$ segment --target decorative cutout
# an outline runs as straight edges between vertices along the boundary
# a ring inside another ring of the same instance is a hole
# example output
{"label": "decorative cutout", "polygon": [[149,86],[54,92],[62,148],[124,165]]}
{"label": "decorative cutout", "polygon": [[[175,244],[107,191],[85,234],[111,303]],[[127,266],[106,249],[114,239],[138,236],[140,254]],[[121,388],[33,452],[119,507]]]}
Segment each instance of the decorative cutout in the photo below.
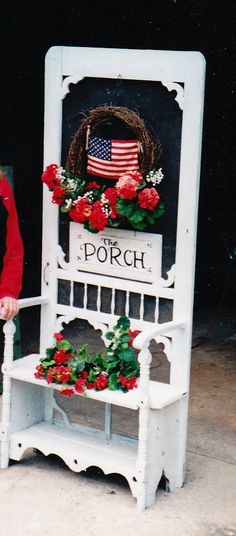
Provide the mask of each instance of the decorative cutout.
{"label": "decorative cutout", "polygon": [[160,285],[165,288],[170,287],[173,283],[174,285],[175,279],[175,264],[173,264],[170,269],[171,270],[167,271],[167,279],[161,278],[160,281]]}
{"label": "decorative cutout", "polygon": [[100,322],[96,321],[89,320],[89,324],[96,330],[100,330],[102,333],[101,338],[106,346],[107,346],[111,343],[110,342],[105,336],[108,329],[108,327],[107,325]]}
{"label": "decorative cutout", "polygon": [[174,90],[176,93],[175,99],[178,104],[180,109],[183,110],[184,104],[184,88],[179,84],[175,82],[165,81],[161,81],[162,85],[165,86],[168,90],[170,92]]}
{"label": "decorative cutout", "polygon": [[[180,109],[183,110],[184,102],[184,89],[179,83],[171,81],[162,80],[161,82],[164,87],[166,87],[169,92],[174,91],[172,90],[176,91],[176,94],[175,99],[178,104]],[[70,93],[70,87],[69,89],[70,84],[76,84],[84,79],[84,78],[85,77],[78,73],[77,74],[70,76],[68,76],[63,80],[61,88],[61,96],[62,100],[65,98],[68,93]],[[121,78],[121,75],[118,76]]]}
{"label": "decorative cutout", "polygon": [[84,76],[82,76],[79,74],[74,74],[76,75],[69,76],[64,79],[62,83],[61,90],[61,95],[62,101],[70,91],[70,87],[69,89],[70,84],[76,84],[81,81],[83,80]]}
{"label": "decorative cutout", "polygon": [[55,394],[54,393],[52,404],[53,402],[53,409],[57,411],[59,414],[61,416],[63,425],[70,429],[75,429],[75,428],[72,423],[71,423],[67,414],[65,410],[64,409],[55,398]]}
{"label": "decorative cutout", "polygon": [[65,253],[60,245],[58,245],[57,253],[57,257],[58,263],[60,267],[61,268],[65,270],[73,269],[76,270],[76,267],[74,263],[69,262],[65,261]]}
{"label": "decorative cutout", "polygon": [[159,336],[155,338],[155,340],[157,343],[158,344],[163,344],[164,348],[163,351],[165,354],[169,363],[173,362],[172,361],[172,340],[168,338],[165,336]]}
{"label": "decorative cutout", "polygon": [[57,318],[56,324],[55,328],[56,332],[61,332],[59,331],[63,330],[63,323],[69,324],[72,321],[77,317],[74,314],[73,316],[65,315],[66,316],[61,316]]}

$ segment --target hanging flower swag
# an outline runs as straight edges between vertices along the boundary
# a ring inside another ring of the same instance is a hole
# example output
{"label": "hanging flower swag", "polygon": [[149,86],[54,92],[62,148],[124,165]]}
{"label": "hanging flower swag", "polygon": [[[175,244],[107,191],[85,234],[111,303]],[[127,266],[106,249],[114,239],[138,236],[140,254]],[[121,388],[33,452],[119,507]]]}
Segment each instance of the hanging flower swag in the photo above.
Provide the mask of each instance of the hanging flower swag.
{"label": "hanging flower swag", "polygon": [[74,176],[68,171],[56,164],[50,164],[45,170],[42,175],[42,180],[52,192],[52,202],[59,205],[62,213],[68,213],[70,219],[83,225],[88,231],[96,233],[103,230],[108,225],[111,227],[119,227],[123,224],[129,224],[132,229],[142,231],[149,225],[153,225],[156,221],[164,212],[164,206],[160,199],[156,186],[160,183],[163,177],[162,169],[152,170],[148,173],[144,179],[140,172],[137,171],[124,173],[115,184],[115,186],[108,188],[104,186],[100,186],[96,181],[88,182],[78,176]]}
{"label": "hanging flower swag", "polygon": [[46,350],[46,355],[42,358],[36,367],[35,378],[40,379],[46,379],[48,384],[56,383],[62,385],[61,393],[67,396],[70,396],[76,393],[82,393],[86,394],[86,390],[94,389],[98,391],[107,388],[114,391],[119,390],[126,392],[137,387],[137,379],[139,376],[139,365],[132,344],[135,337],[139,332],[130,330],[130,320],[125,316],[121,316],[112,330],[106,332],[106,337],[110,342],[105,352],[101,353],[89,354],[86,344],[81,345],[78,349],[74,348],[70,342],[59,332],[54,334],[55,344]]}

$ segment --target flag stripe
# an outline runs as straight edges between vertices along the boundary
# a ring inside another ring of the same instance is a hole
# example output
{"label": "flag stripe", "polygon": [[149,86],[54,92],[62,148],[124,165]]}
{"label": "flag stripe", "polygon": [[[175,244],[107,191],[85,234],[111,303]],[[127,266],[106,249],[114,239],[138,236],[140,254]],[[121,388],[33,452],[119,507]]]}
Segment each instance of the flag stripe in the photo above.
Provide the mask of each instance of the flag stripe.
{"label": "flag stripe", "polygon": [[[127,172],[125,171],[123,171],[119,173],[117,171],[112,173],[111,171],[105,171],[103,170],[102,174],[101,171],[95,170],[93,167],[93,171],[89,173],[91,173],[94,175],[106,178],[117,179],[117,180],[121,177]],[[133,172],[138,170],[132,169],[128,172],[134,171]]]}
{"label": "flag stripe", "polygon": [[106,177],[107,178],[117,179],[127,171],[139,171],[138,158],[138,152],[139,142],[136,140],[109,140],[101,138],[91,137],[88,150],[87,171],[88,173]]}
{"label": "flag stripe", "polygon": [[132,158],[128,160],[122,159],[121,161],[120,159],[117,161],[109,161],[98,159],[94,157],[90,156],[88,156],[88,164],[93,165],[93,164],[102,167],[110,167],[119,168],[120,166],[124,166],[137,165],[138,163],[138,159],[136,158]]}

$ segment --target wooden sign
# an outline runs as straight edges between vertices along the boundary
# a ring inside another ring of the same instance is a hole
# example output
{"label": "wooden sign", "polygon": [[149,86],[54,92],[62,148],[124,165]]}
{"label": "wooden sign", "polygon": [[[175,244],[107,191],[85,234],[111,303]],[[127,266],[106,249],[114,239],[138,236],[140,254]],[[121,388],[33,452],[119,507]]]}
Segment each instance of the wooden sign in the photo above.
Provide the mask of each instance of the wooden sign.
{"label": "wooden sign", "polygon": [[162,236],[157,234],[138,232],[121,229],[114,229],[108,228],[97,234],[93,234],[87,231],[79,224],[72,222],[70,224],[70,262],[76,265],[78,270],[117,277],[126,278],[133,280],[153,283],[161,277],[161,266]]}

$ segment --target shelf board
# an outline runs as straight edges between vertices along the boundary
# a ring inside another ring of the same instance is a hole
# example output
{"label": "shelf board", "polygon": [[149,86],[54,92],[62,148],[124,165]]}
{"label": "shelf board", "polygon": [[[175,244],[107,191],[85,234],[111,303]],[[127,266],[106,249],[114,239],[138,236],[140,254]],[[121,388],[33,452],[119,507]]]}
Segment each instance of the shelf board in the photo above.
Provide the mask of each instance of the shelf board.
{"label": "shelf board", "polygon": [[129,479],[135,475],[137,456],[137,444],[133,441],[120,441],[116,439],[112,439],[108,441],[104,438],[96,438],[95,442],[93,435],[79,431],[70,429],[43,421],[24,430],[13,433],[10,438],[10,458],[19,461],[27,448],[34,448],[40,451],[45,455],[55,454],[61,458],[74,471],[78,472],[84,470],[90,466],[97,466],[101,468],[105,474],[116,472],[126,475]]}
{"label": "shelf board", "polygon": [[[34,377],[34,373],[38,364],[41,356],[37,354],[31,354],[13,362],[12,366],[8,372],[9,376],[13,379],[35,384],[47,388],[54,389],[60,391],[63,385],[54,384],[48,384],[45,379],[37,379]],[[141,391],[138,387],[125,393],[121,391],[112,391],[108,389],[97,391],[93,389],[86,391],[86,397],[99,401],[116,405],[136,410],[139,408],[142,397]],[[153,409],[162,409],[182,398],[186,393],[186,389],[168,384],[158,382],[149,380],[149,395],[150,407]],[[77,396],[85,396],[80,394]]]}

